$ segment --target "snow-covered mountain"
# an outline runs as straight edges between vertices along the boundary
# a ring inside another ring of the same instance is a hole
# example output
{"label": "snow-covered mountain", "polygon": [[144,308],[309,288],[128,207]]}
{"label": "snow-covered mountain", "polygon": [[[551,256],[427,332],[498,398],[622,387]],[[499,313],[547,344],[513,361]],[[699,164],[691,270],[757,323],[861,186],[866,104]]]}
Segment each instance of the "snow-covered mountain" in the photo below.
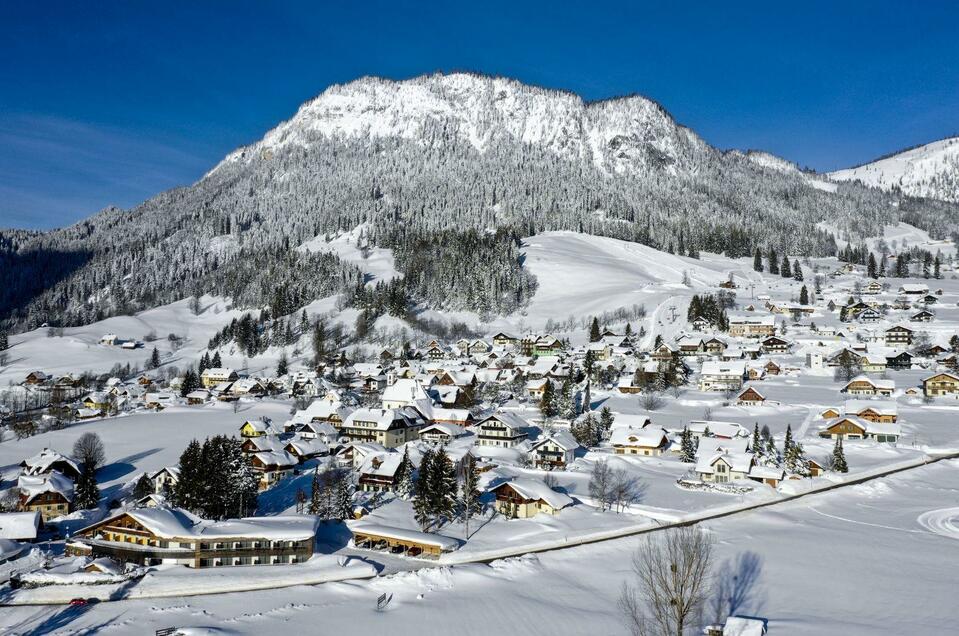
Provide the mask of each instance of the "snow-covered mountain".
{"label": "snow-covered mountain", "polygon": [[[573,94],[526,85],[509,79],[461,73],[428,75],[400,82],[370,77],[330,87],[257,142],[233,152],[193,185],[164,192],[130,210],[108,209],[73,226],[43,233],[0,231],[0,319],[19,327],[49,322],[80,324],[205,293],[231,298],[240,306],[292,307],[338,291],[354,297],[364,285],[364,271],[343,254],[379,254],[388,249],[395,259],[392,298],[457,309],[508,312],[527,302],[536,283],[523,269],[517,239],[544,231],[572,231],[615,238],[685,255],[707,250],[739,258],[767,245],[787,253],[821,255],[836,249],[832,235],[820,228],[822,222],[849,234],[873,235],[881,225],[905,221],[939,238],[959,223],[959,206],[825,179],[763,152],[722,151],[711,146],[653,101],[636,95],[590,103]],[[330,243],[335,249],[309,249],[355,232],[361,227],[363,247]]]}
{"label": "snow-covered mountain", "polygon": [[863,165],[830,173],[828,177],[840,181],[858,180],[866,185],[887,190],[898,189],[909,195],[939,199],[944,201],[959,202],[959,137],[952,137],[896,153]]}

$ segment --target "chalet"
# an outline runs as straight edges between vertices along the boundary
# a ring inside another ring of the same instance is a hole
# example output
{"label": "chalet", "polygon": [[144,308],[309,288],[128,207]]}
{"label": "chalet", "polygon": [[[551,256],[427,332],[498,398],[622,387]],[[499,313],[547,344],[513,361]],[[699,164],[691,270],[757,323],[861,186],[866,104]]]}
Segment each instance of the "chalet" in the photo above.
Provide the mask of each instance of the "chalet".
{"label": "chalet", "polygon": [[899,287],[898,293],[911,296],[923,296],[929,294],[929,289],[927,285],[922,283],[905,283]]}
{"label": "chalet", "polygon": [[701,391],[737,391],[742,388],[743,383],[746,373],[745,362],[723,362],[710,360],[702,364],[699,386]]}
{"label": "chalet", "polygon": [[38,511],[41,515],[44,522],[67,514],[71,512],[74,493],[74,485],[72,481],[60,473],[56,471],[36,476],[21,475],[18,480],[19,497],[18,502],[18,510],[22,512],[29,512]]}
{"label": "chalet", "polygon": [[766,398],[753,387],[750,386],[743,389],[737,396],[737,405],[742,406],[762,406],[764,403]]}
{"label": "chalet", "polygon": [[541,513],[553,515],[563,508],[573,504],[573,500],[567,495],[554,491],[541,481],[527,478],[514,478],[490,489],[495,494],[496,500],[495,508],[499,513],[508,518],[529,518]]}
{"label": "chalet", "polygon": [[315,437],[311,438],[298,437],[287,442],[283,449],[295,458],[300,463],[329,454],[329,445],[324,441]]}
{"label": "chalet", "polygon": [[266,395],[268,392],[267,386],[259,380],[251,378],[240,378],[231,384],[229,391],[235,397],[248,396],[260,397]]}
{"label": "chalet", "polygon": [[817,477],[822,475],[825,471],[826,467],[817,461],[813,459],[807,459],[807,466],[809,473],[809,477]]}
{"label": "chalet", "polygon": [[713,325],[706,319],[700,316],[692,320],[690,324],[692,329],[696,331],[704,331]]}
{"label": "chalet", "polygon": [[42,516],[38,510],[26,512],[8,512],[0,513],[0,541],[5,540],[28,542],[36,541],[43,526]]}
{"label": "chalet", "polygon": [[904,350],[895,352],[886,355],[886,367],[890,369],[908,369],[912,368],[914,355],[907,351]]}
{"label": "chalet", "polygon": [[112,405],[112,399],[110,394],[106,392],[95,392],[89,394],[81,400],[81,402],[85,408],[92,410],[103,412],[109,410]]}
{"label": "chalet", "polygon": [[531,398],[538,399],[542,398],[545,392],[547,383],[553,382],[548,378],[541,378],[537,379],[528,380],[525,385],[526,394]]}
{"label": "chalet", "polygon": [[779,364],[772,360],[769,360],[764,366],[767,375],[776,376],[780,374],[782,370]]}
{"label": "chalet", "polygon": [[688,357],[693,356],[697,356],[705,353],[705,345],[702,338],[687,335],[679,339],[676,344],[680,356]]}
{"label": "chalet", "polygon": [[86,408],[78,408],[73,411],[74,420],[86,420],[98,418],[104,415],[103,411]]}
{"label": "chalet", "polygon": [[274,429],[270,420],[266,418],[256,420],[249,420],[243,423],[239,430],[241,438],[252,438],[256,437],[277,435],[279,432]]}
{"label": "chalet", "polygon": [[861,323],[875,323],[883,319],[883,314],[875,308],[871,307],[866,307],[866,308],[856,313],[856,319]]}
{"label": "chalet", "polygon": [[375,453],[366,457],[358,470],[359,475],[358,482],[360,490],[367,492],[393,492],[398,484],[398,470],[402,462],[403,454],[396,452]]}
{"label": "chalet", "polygon": [[209,391],[204,389],[198,389],[188,393],[186,397],[188,405],[201,405],[205,403],[209,400],[211,395]]}
{"label": "chalet", "polygon": [[769,466],[753,463],[746,477],[751,480],[768,485],[774,488],[778,487],[779,483],[785,479],[785,470],[781,467]]}
{"label": "chalet", "polygon": [[417,439],[420,430],[425,423],[422,415],[413,408],[407,407],[399,409],[383,409],[363,408],[353,411],[339,427],[340,434],[347,437],[352,441],[373,442],[381,444],[387,448],[394,448],[407,442]]}
{"label": "chalet", "polygon": [[722,483],[747,479],[754,462],[753,454],[748,452],[736,453],[722,451],[708,455],[704,454],[697,461],[695,471],[703,482]]}
{"label": "chalet", "polygon": [[201,519],[183,509],[160,506],[125,510],[80,530],[72,537],[67,547],[67,554],[75,556],[110,557],[122,562],[130,562],[147,566],[173,564],[196,568],[249,565],[293,564],[308,561],[313,554],[317,520],[314,516],[272,516],[214,521]]}
{"label": "chalet", "polygon": [[50,376],[40,371],[34,371],[25,376],[24,384],[31,385],[39,385],[47,383],[50,379]]}
{"label": "chalet", "polygon": [[204,388],[210,388],[225,382],[233,382],[240,378],[235,370],[228,368],[214,367],[205,369],[199,377]]}
{"label": "chalet", "polygon": [[434,423],[452,424],[461,427],[472,425],[474,421],[474,417],[468,409],[452,408],[434,407],[431,411],[431,418]]}
{"label": "chalet", "polygon": [[503,332],[499,332],[493,336],[492,341],[494,346],[501,347],[506,347],[514,345],[519,341],[519,338],[510,334]]}
{"label": "chalet", "polygon": [[543,436],[530,446],[529,457],[536,468],[549,470],[558,469],[562,470],[568,467],[574,459],[575,451],[581,447],[574,437],[567,431],[559,431]]}
{"label": "chalet", "polygon": [[706,636],[765,636],[767,633],[767,623],[764,619],[752,617],[736,616],[730,616],[721,624],[711,624],[705,627],[702,632]]}
{"label": "chalet", "polygon": [[703,439],[714,438],[724,440],[748,439],[751,433],[741,425],[737,423],[706,420],[695,420],[689,422],[688,429],[693,438],[701,443]]}
{"label": "chalet", "polygon": [[866,352],[860,355],[859,362],[863,372],[868,373],[881,373],[886,370],[888,362],[886,356],[882,354]]}
{"label": "chalet", "polygon": [[41,476],[50,474],[55,472],[72,480],[76,480],[80,474],[79,464],[72,459],[48,448],[44,448],[39,454],[24,460],[20,463],[21,474],[29,476]]}
{"label": "chalet", "polygon": [[873,380],[863,374],[854,378],[843,387],[839,392],[860,396],[875,396],[888,397],[892,395],[895,390],[895,380],[881,379]]}
{"label": "chalet", "polygon": [[907,346],[912,344],[914,330],[904,325],[895,325],[885,330],[884,340],[886,345],[892,347]]}
{"label": "chalet", "polygon": [[917,322],[926,323],[931,322],[935,318],[935,314],[928,310],[924,309],[914,314],[909,318],[910,322]]}
{"label": "chalet", "polygon": [[438,534],[422,532],[410,529],[363,522],[350,526],[354,547],[362,549],[386,549],[392,553],[421,558],[437,558],[442,554],[456,550],[459,546],[459,541]]}
{"label": "chalet", "polygon": [[260,491],[266,490],[292,474],[298,462],[294,456],[285,451],[264,451],[250,454],[253,470],[261,474],[258,485]]}
{"label": "chalet", "polygon": [[454,439],[467,435],[467,431],[463,427],[456,424],[443,422],[435,422],[424,427],[419,432],[419,436],[422,441],[435,444],[448,444]]}
{"label": "chalet", "polygon": [[895,401],[873,401],[849,400],[844,405],[842,411],[843,415],[855,416],[870,421],[878,423],[896,423],[898,418],[897,405]]}
{"label": "chalet", "polygon": [[882,292],[882,284],[875,280],[873,280],[863,286],[862,291],[863,294],[872,295],[878,294]]}
{"label": "chalet", "polygon": [[828,421],[819,433],[820,437],[848,440],[873,439],[879,442],[896,442],[902,433],[899,423],[875,422],[850,415],[845,415]]}
{"label": "chalet", "polygon": [[746,379],[751,381],[762,380],[765,378],[766,374],[765,366],[758,363],[752,363],[747,365],[746,370]]}
{"label": "chalet", "polygon": [[927,295],[920,299],[920,303],[927,306],[930,305],[937,304],[939,299],[934,295]]}
{"label": "chalet", "polygon": [[159,411],[176,404],[176,395],[170,392],[152,392],[144,394],[143,401],[145,408],[153,410]]}
{"label": "chalet", "polygon": [[722,354],[727,349],[727,345],[723,340],[713,337],[704,341],[704,346],[706,354],[717,356]]}
{"label": "chalet", "polygon": [[959,375],[948,372],[941,372],[936,374],[922,379],[921,381],[924,395],[930,397],[954,396],[959,394]]}
{"label": "chalet", "polygon": [[923,348],[921,351],[921,355],[928,357],[933,357],[941,355],[948,352],[950,350],[945,347],[939,344],[933,344]]}
{"label": "chalet", "polygon": [[673,359],[678,353],[678,349],[667,343],[661,343],[659,347],[655,348],[651,355],[652,359],[659,362],[667,362]]}
{"label": "chalet", "polygon": [[615,427],[611,432],[609,441],[616,454],[627,455],[660,456],[670,448],[670,441],[664,429],[652,426],[640,428],[624,427]]}
{"label": "chalet", "polygon": [[179,468],[175,466],[168,466],[147,475],[153,486],[154,493],[163,495],[171,492],[179,481]]}
{"label": "chalet", "polygon": [[612,356],[613,348],[607,341],[589,342],[585,348],[587,353],[590,353],[594,361],[604,361],[609,360]]}
{"label": "chalet", "polygon": [[476,426],[477,436],[476,445],[509,448],[513,448],[526,440],[528,436],[528,424],[523,418],[516,414],[508,411],[502,411],[491,415],[479,421]]}
{"label": "chalet", "polygon": [[752,337],[761,338],[771,336],[775,334],[776,320],[774,316],[762,316],[758,317],[744,316],[735,316],[729,318],[729,335],[736,337]]}

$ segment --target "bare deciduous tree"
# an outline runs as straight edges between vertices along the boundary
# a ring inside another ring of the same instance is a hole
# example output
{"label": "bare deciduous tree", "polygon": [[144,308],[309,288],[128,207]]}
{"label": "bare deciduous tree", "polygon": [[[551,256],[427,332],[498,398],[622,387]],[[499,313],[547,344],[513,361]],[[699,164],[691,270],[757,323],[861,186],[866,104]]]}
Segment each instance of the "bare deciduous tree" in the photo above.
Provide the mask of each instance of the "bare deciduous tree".
{"label": "bare deciduous tree", "polygon": [[73,455],[75,460],[82,463],[85,467],[92,471],[96,471],[101,466],[105,460],[105,453],[103,444],[99,436],[96,433],[88,432],[78,438],[73,447]]}
{"label": "bare deciduous tree", "polygon": [[683,636],[701,615],[707,601],[712,595],[713,582],[712,575],[713,545],[710,537],[694,527],[682,527],[648,535],[633,556],[633,568],[636,578],[635,584],[624,583],[619,602],[629,630],[635,636]]}

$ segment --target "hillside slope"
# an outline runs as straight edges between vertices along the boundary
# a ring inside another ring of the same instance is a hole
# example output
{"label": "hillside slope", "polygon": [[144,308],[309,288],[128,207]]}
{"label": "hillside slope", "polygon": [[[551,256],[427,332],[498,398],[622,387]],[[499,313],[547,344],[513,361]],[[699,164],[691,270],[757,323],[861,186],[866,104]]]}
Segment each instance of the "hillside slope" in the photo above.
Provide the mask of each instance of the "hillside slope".
{"label": "hillside slope", "polygon": [[[0,320],[17,329],[46,323],[80,325],[112,315],[138,311],[203,293],[231,298],[237,307],[269,306],[281,314],[310,300],[362,288],[365,271],[341,249],[296,250],[320,236],[340,235],[365,226],[370,247],[391,250],[402,278],[394,279],[411,302],[434,304],[436,298],[452,299],[444,309],[468,309],[476,281],[456,274],[514,257],[514,239],[550,230],[570,230],[638,242],[670,252],[712,251],[739,258],[767,245],[794,254],[828,255],[836,248],[832,236],[816,228],[823,220],[844,231],[872,234],[883,224],[906,221],[939,238],[959,224],[959,206],[848,184],[833,185],[796,170],[783,170],[780,162],[717,150],[677,122],[659,105],[638,95],[590,103],[573,94],[525,85],[513,80],[460,73],[394,81],[368,77],[329,88],[256,143],[235,151],[194,185],[162,193],[131,210],[109,209],[71,227],[44,233],[0,232]],[[500,279],[486,273],[485,308],[506,314],[527,300],[530,282],[511,267]],[[426,248],[458,259],[455,272],[417,262],[410,250]],[[496,228],[507,232],[497,240],[478,239]],[[424,293],[425,279],[443,287]]]}
{"label": "hillside slope", "polygon": [[850,181],[857,180],[866,185],[886,190],[897,189],[912,196],[933,198],[953,202],[959,202],[959,137],[952,137],[897,153],[857,167],[838,171],[829,174],[830,178],[840,181]]}

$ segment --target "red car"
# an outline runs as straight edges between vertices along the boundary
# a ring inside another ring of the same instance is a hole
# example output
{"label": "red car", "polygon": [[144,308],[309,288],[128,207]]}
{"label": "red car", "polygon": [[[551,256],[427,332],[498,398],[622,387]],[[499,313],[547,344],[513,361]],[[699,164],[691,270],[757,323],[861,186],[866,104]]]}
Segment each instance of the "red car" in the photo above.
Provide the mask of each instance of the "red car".
{"label": "red car", "polygon": [[69,603],[70,606],[86,606],[88,603],[86,599],[82,598],[73,598]]}

